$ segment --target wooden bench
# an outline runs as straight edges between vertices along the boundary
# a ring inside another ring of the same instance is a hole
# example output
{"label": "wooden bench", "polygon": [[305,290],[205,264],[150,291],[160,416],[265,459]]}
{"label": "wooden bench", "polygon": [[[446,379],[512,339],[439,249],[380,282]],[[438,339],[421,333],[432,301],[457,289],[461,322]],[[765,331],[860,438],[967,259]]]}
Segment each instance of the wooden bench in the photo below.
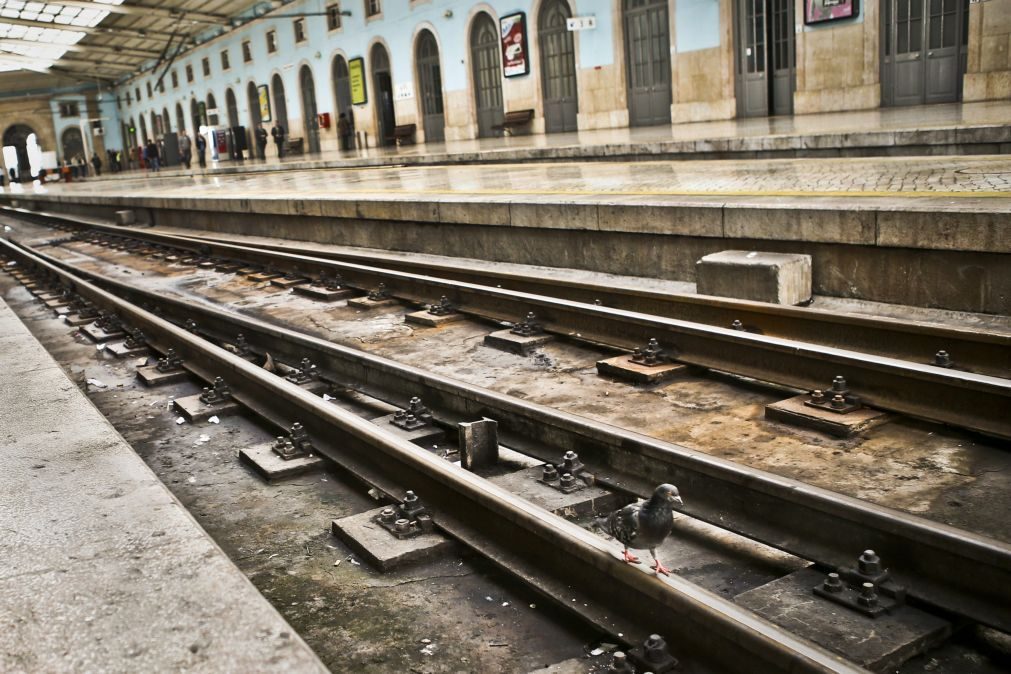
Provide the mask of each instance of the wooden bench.
{"label": "wooden bench", "polygon": [[386,138],[387,142],[401,145],[406,143],[413,144],[416,131],[416,124],[407,124],[405,125],[399,125],[395,127],[392,135]]}
{"label": "wooden bench", "polygon": [[304,154],[304,139],[301,137],[289,137],[286,141],[286,148],[285,155],[299,155]]}
{"label": "wooden bench", "polygon": [[500,130],[507,134],[511,135],[514,129],[526,126],[532,121],[534,114],[534,109],[527,109],[525,110],[513,111],[505,113],[502,124],[492,126],[493,130]]}

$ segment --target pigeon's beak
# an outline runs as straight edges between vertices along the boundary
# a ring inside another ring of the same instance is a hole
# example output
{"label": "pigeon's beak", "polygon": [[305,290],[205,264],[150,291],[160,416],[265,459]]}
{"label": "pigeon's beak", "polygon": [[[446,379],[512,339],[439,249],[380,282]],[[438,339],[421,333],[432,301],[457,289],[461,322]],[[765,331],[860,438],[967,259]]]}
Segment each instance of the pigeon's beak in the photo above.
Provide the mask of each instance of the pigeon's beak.
{"label": "pigeon's beak", "polygon": [[679,506],[683,507],[685,505],[684,504],[680,496],[678,495],[679,496],[674,496],[673,501]]}

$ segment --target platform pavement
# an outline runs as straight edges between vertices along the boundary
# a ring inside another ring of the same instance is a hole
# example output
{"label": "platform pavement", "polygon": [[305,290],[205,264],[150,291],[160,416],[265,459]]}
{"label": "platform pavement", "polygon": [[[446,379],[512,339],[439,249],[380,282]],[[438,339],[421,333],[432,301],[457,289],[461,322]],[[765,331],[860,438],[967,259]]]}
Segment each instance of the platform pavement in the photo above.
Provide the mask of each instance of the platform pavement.
{"label": "platform pavement", "polygon": [[571,133],[514,135],[510,136],[376,147],[372,138],[369,147],[350,151],[328,150],[321,153],[259,159],[213,161],[209,154],[207,168],[199,168],[195,156],[190,169],[168,168],[157,173],[141,170],[104,174],[100,180],[146,176],[153,180],[172,175],[219,175],[313,169],[548,161],[577,161],[646,158],[687,159],[820,157],[843,156],[895,156],[952,154],[990,154],[1011,152],[1011,100],[899,107],[790,116],[747,118],[644,127],[585,130]]}
{"label": "platform pavement", "polygon": [[327,672],[314,653],[218,547],[27,330],[10,308],[0,299],[0,528],[4,532],[0,540],[0,615],[0,672],[147,672],[166,671],[247,672]]}

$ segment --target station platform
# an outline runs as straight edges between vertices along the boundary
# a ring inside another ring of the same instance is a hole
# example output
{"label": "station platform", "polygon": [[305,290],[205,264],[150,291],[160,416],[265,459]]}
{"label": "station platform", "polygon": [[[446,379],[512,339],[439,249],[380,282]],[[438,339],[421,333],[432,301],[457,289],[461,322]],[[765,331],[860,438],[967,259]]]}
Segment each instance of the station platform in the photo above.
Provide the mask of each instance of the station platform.
{"label": "station platform", "polygon": [[0,477],[0,527],[5,531],[0,547],[5,563],[0,571],[0,612],[5,618],[0,636],[0,672],[104,671],[326,672],[314,653],[220,549],[56,363],[9,308],[0,299],[0,459],[5,467]]}
{"label": "station platform", "polygon": [[[325,150],[321,153],[289,156],[279,160],[271,143],[266,160],[258,159],[208,161],[207,169],[200,169],[194,157],[191,169],[169,168],[149,176],[252,173],[286,170],[491,163],[649,159],[728,159],[857,156],[917,156],[947,154],[994,154],[1011,152],[1011,100],[970,103],[941,104],[792,116],[749,118],[645,127],[589,130],[554,134],[522,134],[501,137],[376,147],[374,138],[369,139],[369,147],[351,151]],[[148,171],[136,170],[117,174],[104,173],[101,180],[147,175]],[[291,129],[291,136],[302,135]]]}

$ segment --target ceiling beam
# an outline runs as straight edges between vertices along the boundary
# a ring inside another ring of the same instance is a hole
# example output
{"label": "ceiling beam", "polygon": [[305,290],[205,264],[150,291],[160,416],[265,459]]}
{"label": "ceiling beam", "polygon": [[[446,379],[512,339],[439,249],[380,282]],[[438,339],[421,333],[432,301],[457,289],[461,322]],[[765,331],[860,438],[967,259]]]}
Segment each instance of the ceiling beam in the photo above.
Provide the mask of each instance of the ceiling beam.
{"label": "ceiling beam", "polygon": [[174,37],[172,33],[142,29],[124,28],[100,25],[93,27],[84,27],[29,20],[17,18],[0,17],[0,23],[5,23],[30,27],[57,29],[80,32],[92,35],[118,35],[131,37],[139,39],[167,42]]}
{"label": "ceiling beam", "polygon": [[[70,69],[78,69],[86,71],[98,71],[118,74],[122,74],[125,70],[132,70],[131,66],[125,66],[121,64],[98,64],[88,61],[82,61],[63,57],[53,64],[57,63]],[[39,59],[12,52],[0,51],[0,61],[6,61],[21,64],[26,68],[40,73],[52,68],[39,67]]]}
{"label": "ceiling beam", "polygon": [[223,15],[172,8],[155,7],[147,5],[131,4],[109,5],[92,2],[85,0],[52,0],[52,4],[87,9],[94,9],[105,10],[113,14],[128,15],[156,16],[161,18],[182,19],[195,22],[216,25],[226,25],[230,22],[230,18]]}
{"label": "ceiling beam", "polygon": [[[68,52],[83,53],[90,53],[146,59],[158,56],[161,52],[152,50],[147,50],[112,47],[82,42],[74,45],[53,45],[66,48]],[[0,49],[9,49],[29,45],[47,45],[52,44],[13,38],[0,38]]]}

